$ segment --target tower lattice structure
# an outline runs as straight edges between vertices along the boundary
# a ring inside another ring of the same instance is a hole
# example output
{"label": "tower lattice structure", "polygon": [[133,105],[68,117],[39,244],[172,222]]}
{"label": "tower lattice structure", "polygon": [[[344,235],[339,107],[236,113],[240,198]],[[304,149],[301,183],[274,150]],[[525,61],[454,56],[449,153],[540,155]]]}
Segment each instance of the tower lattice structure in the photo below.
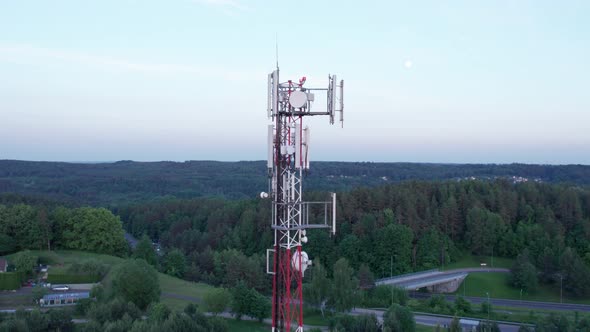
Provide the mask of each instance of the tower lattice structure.
{"label": "tower lattice structure", "polygon": [[[304,85],[306,81],[305,76],[297,82],[290,81],[280,82],[278,68],[268,77],[268,115],[274,123],[268,126],[268,168],[270,191],[272,202],[272,227],[274,234],[274,245],[272,249],[267,250],[267,272],[273,276],[272,319],[272,331],[291,331],[293,326],[297,332],[303,331],[303,298],[302,281],[306,268],[312,264],[302,247],[307,241],[307,229],[319,228],[336,230],[336,197],[333,193],[330,200],[323,202],[307,202],[303,200],[303,172],[309,168],[309,128],[303,126],[303,118],[310,116],[328,116],[333,125],[335,113],[340,112],[340,122],[343,122],[343,80],[338,84],[335,76],[329,76],[328,88],[308,88]],[[326,94],[326,111],[314,112],[310,109],[318,92]],[[323,211],[323,222],[316,222],[321,219],[315,211]],[[314,223],[310,223],[310,214],[315,214]]]}

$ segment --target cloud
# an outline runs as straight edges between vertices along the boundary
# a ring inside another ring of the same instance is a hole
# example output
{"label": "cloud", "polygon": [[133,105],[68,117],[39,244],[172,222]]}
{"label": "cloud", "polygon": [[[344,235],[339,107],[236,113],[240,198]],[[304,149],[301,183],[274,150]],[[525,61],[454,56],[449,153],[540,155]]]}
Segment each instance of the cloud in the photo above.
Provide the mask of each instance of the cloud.
{"label": "cloud", "polygon": [[226,68],[217,68],[209,64],[205,66],[189,64],[157,63],[148,63],[135,61],[127,59],[108,56],[88,54],[75,51],[46,48],[20,44],[13,45],[0,44],[0,62],[5,61],[20,63],[33,63],[37,64],[47,60],[55,60],[87,66],[122,70],[132,72],[137,72],[169,75],[186,74],[204,77],[205,78],[221,78],[229,80],[248,80],[255,76],[265,77],[263,70],[259,73],[255,71],[247,72],[243,70],[233,70]]}

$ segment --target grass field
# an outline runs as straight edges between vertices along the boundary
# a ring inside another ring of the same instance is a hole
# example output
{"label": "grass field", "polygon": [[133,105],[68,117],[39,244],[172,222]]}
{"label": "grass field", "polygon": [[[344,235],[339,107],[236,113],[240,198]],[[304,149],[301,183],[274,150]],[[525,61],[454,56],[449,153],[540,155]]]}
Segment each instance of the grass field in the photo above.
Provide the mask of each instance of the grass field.
{"label": "grass field", "polygon": [[[45,251],[31,250],[32,254],[39,257],[43,263],[51,265],[50,270],[57,271],[65,271],[69,265],[75,262],[80,262],[91,259],[95,259],[112,267],[123,262],[123,258],[108,255],[91,253],[79,251],[60,250],[50,251]],[[201,283],[196,283],[183,280],[161,273],[158,273],[162,293],[167,293],[197,298],[202,298],[205,293],[214,287]],[[162,296],[161,300],[168,305],[174,310],[182,310],[188,303],[195,302],[187,299],[179,299]],[[102,282],[108,285],[112,277],[110,271],[105,277]]]}
{"label": "grass field", "polygon": [[491,256],[476,256],[469,254],[464,254],[462,258],[455,262],[449,264],[445,266],[443,270],[447,270],[461,268],[466,268],[481,267],[481,263],[486,263],[487,267],[504,268],[511,268],[514,260],[512,259],[501,257],[493,257],[493,265]]}
{"label": "grass field", "polygon": [[[509,274],[505,273],[480,273],[470,273],[456,292],[456,294],[469,296],[486,297],[486,292],[489,292],[490,297],[497,298],[532,301],[560,302],[560,292],[559,288],[552,287],[540,284],[538,290],[534,293],[529,293],[523,292],[521,298],[520,290],[510,286],[508,283]],[[565,296],[562,301],[572,303],[579,303],[590,304],[590,299],[572,299]]]}

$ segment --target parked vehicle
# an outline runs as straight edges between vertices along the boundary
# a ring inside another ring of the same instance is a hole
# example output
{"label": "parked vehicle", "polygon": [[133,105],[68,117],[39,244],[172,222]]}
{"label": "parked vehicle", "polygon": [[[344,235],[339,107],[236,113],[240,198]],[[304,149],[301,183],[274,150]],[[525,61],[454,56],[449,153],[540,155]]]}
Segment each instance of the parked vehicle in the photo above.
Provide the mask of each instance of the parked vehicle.
{"label": "parked vehicle", "polygon": [[66,285],[54,285],[54,286],[50,288],[54,291],[66,291],[70,290],[70,287]]}

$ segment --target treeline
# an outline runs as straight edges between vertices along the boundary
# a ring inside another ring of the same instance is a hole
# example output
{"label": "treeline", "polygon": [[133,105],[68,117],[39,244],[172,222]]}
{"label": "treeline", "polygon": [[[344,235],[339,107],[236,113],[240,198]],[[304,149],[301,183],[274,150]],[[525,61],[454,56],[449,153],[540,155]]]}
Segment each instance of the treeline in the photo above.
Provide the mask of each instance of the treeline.
{"label": "treeline", "polygon": [[78,250],[115,255],[123,255],[127,250],[127,244],[124,238],[124,233],[120,219],[107,209],[86,207],[79,208],[51,207],[44,205],[12,204],[14,205],[0,205],[0,255],[27,249],[67,249]]}
{"label": "treeline", "polygon": [[[121,161],[113,163],[94,163],[32,162],[28,161],[0,160],[0,193],[17,193],[38,196],[72,204],[87,204],[95,206],[119,206],[131,203],[171,197],[186,199],[215,196],[230,199],[246,199],[254,197],[267,187],[266,164],[262,161],[219,162],[211,161],[163,162],[143,162]],[[537,165],[515,164],[500,165],[492,164],[444,164],[398,163],[334,162],[314,162],[305,181],[306,188],[310,190],[345,191],[361,186],[371,187],[413,179],[422,180],[468,179],[472,177],[484,180],[493,180],[499,178],[523,177],[531,181],[560,182],[582,185],[590,185],[590,166],[578,165]]]}
{"label": "treeline", "polygon": [[[400,184],[358,189],[338,195],[338,233],[334,238],[324,231],[310,231],[305,249],[314,258],[319,258],[329,267],[342,257],[346,257],[356,271],[364,263],[378,277],[438,267],[460,258],[462,252],[468,251],[476,255],[492,255],[515,258],[527,249],[531,263],[542,272],[544,282],[555,283],[555,275],[560,274],[564,284],[590,284],[589,273],[580,278],[581,273],[572,274],[572,270],[586,271],[590,258],[590,191],[579,187],[533,183],[514,184],[508,181],[492,181],[406,182]],[[185,277],[223,285],[228,275],[254,270],[258,261],[262,271],[263,261],[262,255],[271,244],[269,202],[265,200],[227,201],[216,199],[172,200],[135,205],[118,209],[128,231],[136,235],[147,234],[153,239],[158,239],[164,247],[180,249],[185,256],[190,272]],[[576,268],[562,266],[563,256]],[[314,199],[322,194],[309,194],[308,199]],[[570,287],[572,295],[583,295]],[[235,267],[241,271],[229,271]]]}

